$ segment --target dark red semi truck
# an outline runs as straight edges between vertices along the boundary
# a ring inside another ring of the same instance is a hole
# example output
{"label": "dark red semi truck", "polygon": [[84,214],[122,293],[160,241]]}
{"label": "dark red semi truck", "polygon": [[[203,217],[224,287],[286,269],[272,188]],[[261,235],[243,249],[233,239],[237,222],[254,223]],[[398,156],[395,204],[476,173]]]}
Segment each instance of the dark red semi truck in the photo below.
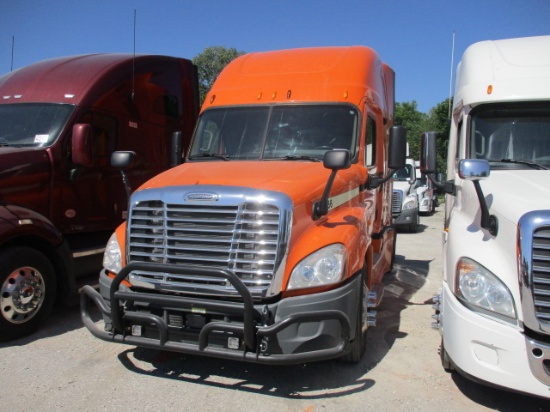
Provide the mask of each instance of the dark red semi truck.
{"label": "dark red semi truck", "polygon": [[112,232],[125,219],[128,198],[120,170],[111,165],[111,154],[116,151],[135,152],[134,165],[124,173],[128,186],[133,189],[160,172],[181,162],[181,147],[186,147],[192,133],[199,107],[197,69],[189,60],[164,56],[109,54],[96,54],[60,58],[39,62],[4,75],[0,80],[0,340],[6,341],[24,336],[35,331],[49,314],[57,297],[67,300],[76,295],[79,279],[99,271],[105,246]]}

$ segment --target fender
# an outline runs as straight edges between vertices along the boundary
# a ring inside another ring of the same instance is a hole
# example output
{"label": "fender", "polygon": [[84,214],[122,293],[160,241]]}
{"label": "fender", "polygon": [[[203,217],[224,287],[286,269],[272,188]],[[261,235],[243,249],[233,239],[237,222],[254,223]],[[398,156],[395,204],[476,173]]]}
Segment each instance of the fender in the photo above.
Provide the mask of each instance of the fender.
{"label": "fender", "polygon": [[[320,220],[313,226],[309,227],[291,247],[283,283],[286,289],[292,271],[299,261],[317,250],[334,243],[343,243],[348,253],[347,270],[344,281],[348,281],[352,276],[360,271],[363,265],[367,250],[371,244],[371,238],[363,235],[369,233],[372,227],[368,227],[365,217],[365,209],[356,205],[354,206],[343,206],[333,210],[324,218]],[[331,288],[339,285],[331,285]]]}
{"label": "fender", "polygon": [[2,203],[0,206],[0,248],[3,248],[16,245],[22,245],[31,246],[39,250],[49,258],[55,268],[58,279],[58,289],[62,296],[67,296],[76,291],[76,285],[73,274],[74,272],[74,264],[71,251],[65,239],[49,219],[34,211],[17,205]]}

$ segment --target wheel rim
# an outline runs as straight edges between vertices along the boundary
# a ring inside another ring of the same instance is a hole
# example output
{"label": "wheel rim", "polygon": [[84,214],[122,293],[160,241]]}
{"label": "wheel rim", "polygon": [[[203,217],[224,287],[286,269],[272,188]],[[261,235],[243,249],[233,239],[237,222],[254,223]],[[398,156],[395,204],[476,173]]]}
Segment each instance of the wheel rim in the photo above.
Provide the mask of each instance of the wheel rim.
{"label": "wheel rim", "polygon": [[10,273],[2,285],[0,297],[0,307],[2,315],[9,323],[20,324],[29,320],[37,314],[44,301],[45,295],[45,284],[42,275],[35,269],[31,267],[21,267]]}

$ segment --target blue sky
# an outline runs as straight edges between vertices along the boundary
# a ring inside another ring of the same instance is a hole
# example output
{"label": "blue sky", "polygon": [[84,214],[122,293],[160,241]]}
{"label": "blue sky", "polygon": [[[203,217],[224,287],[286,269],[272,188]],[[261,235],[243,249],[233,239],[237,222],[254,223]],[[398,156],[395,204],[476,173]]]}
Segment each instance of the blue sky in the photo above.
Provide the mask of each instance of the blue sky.
{"label": "blue sky", "polygon": [[136,53],[172,55],[191,59],[209,46],[233,47],[246,52],[305,47],[361,44],[374,48],[396,72],[396,101],[401,102],[417,101],[419,111],[426,112],[449,96],[453,34],[455,38],[453,75],[460,57],[467,46],[481,40],[550,34],[550,0],[377,0],[270,0],[155,0],[0,0],[0,75],[34,62],[58,56],[102,52],[134,52],[134,9],[136,13]]}

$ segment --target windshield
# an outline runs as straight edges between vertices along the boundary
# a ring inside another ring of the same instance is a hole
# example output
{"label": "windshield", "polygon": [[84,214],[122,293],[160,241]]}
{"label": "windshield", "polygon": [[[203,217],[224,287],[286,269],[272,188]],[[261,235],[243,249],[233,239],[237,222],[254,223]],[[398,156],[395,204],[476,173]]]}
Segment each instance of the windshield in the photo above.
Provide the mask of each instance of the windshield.
{"label": "windshield", "polygon": [[350,105],[292,105],[221,108],[210,109],[204,112],[201,116],[189,155],[189,159],[260,160],[280,159],[293,160],[322,160],[326,151],[336,148],[349,149],[354,156],[359,119],[357,111]]}
{"label": "windshield", "polygon": [[33,147],[42,147],[51,145],[59,135],[74,109],[73,105],[43,103],[39,104],[12,104],[0,105],[0,146]]}
{"label": "windshield", "polygon": [[545,169],[550,168],[550,103],[504,105],[481,107],[471,114],[470,143],[470,158],[487,159],[493,168],[526,168]]}
{"label": "windshield", "polygon": [[405,167],[394,172],[393,177],[394,181],[405,181],[410,180],[413,172],[413,168],[412,165],[407,164]]}

